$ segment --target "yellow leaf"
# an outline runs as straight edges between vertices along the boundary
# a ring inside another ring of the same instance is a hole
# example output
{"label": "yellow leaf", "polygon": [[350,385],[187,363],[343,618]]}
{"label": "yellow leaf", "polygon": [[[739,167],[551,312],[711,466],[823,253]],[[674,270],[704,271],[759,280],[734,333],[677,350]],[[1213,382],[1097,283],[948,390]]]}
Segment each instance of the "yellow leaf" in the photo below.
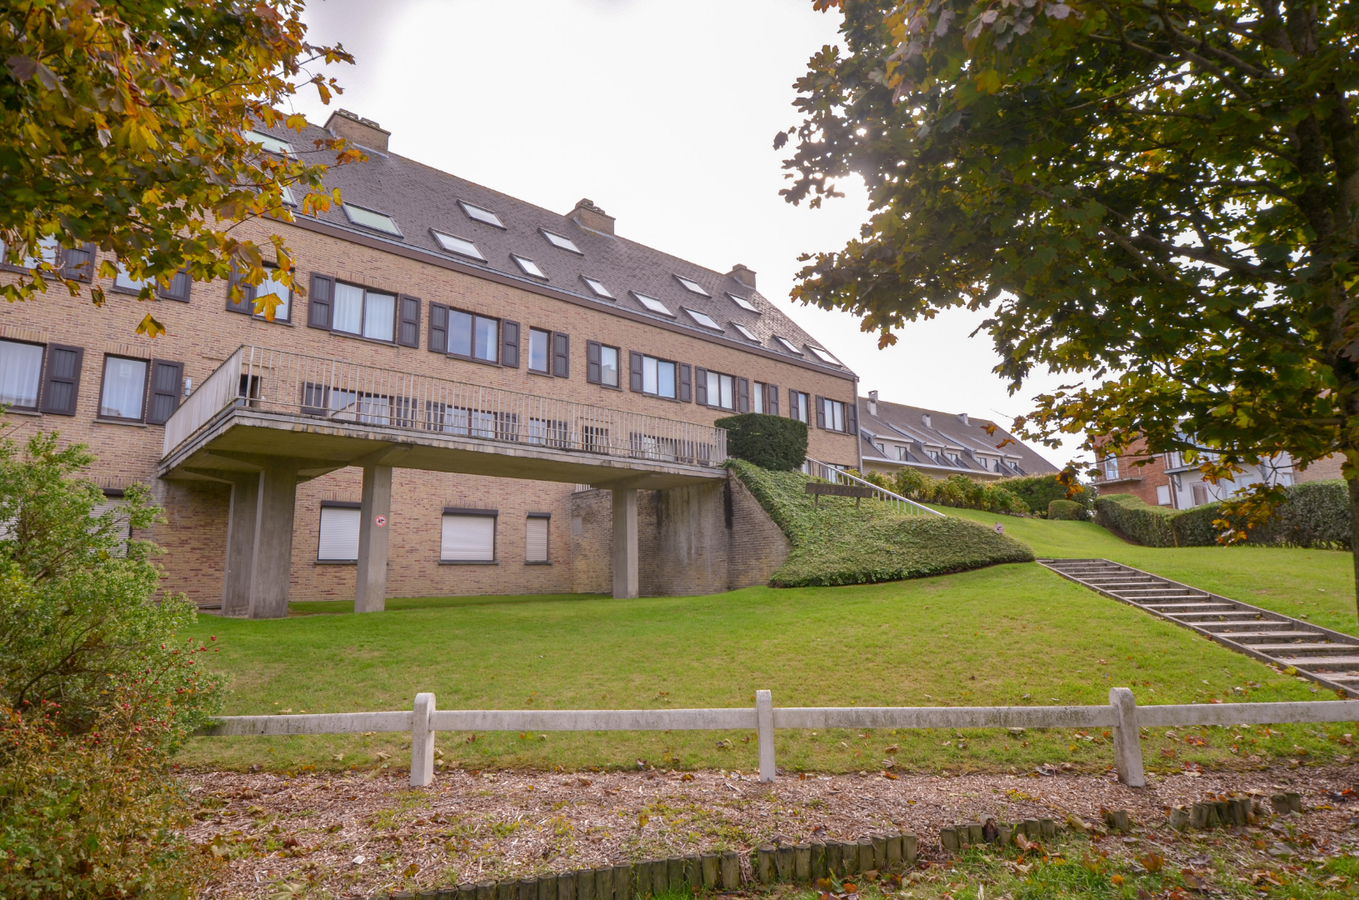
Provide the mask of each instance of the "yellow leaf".
{"label": "yellow leaf", "polygon": [[993,69],[989,69],[977,75],[976,82],[976,86],[978,91],[988,94],[993,94],[997,92],[1003,84],[999,72]]}
{"label": "yellow leaf", "polygon": [[165,327],[155,319],[152,315],[148,313],[137,327],[136,333],[140,334],[144,334],[153,339],[161,334],[167,333]]}

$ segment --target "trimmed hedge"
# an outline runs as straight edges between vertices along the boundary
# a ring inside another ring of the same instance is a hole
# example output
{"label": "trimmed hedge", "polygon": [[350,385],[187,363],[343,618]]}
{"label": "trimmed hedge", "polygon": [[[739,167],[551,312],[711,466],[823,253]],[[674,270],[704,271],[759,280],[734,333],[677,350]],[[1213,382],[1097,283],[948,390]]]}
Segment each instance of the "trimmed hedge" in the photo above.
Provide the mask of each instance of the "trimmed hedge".
{"label": "trimmed hedge", "polygon": [[715,425],[728,431],[727,444],[729,458],[748,461],[762,468],[774,471],[791,471],[801,467],[806,456],[808,443],[808,426],[803,422],[785,417],[755,413],[745,413],[716,420]]}
{"label": "trimmed hedge", "polygon": [[1049,502],[1047,510],[1047,518],[1054,520],[1064,520],[1081,521],[1086,518],[1086,512],[1084,506],[1076,501],[1063,499],[1055,499]]}
{"label": "trimmed hedge", "polygon": [[1046,511],[1053,500],[1071,500],[1078,503],[1087,510],[1093,508],[1093,492],[1087,488],[1068,496],[1067,490],[1057,479],[1056,475],[1031,475],[1001,479],[994,483],[999,487],[1011,492],[1026,504],[1029,509],[1039,512]]}
{"label": "trimmed hedge", "polygon": [[1099,497],[1095,504],[1097,523],[1134,543],[1152,547],[1176,547],[1172,521],[1176,512],[1167,508],[1150,506],[1134,495],[1119,494]]}
{"label": "trimmed hedge", "polygon": [[805,492],[805,484],[812,479],[800,472],[777,472],[761,469],[745,461],[731,461],[728,467],[747,487],[789,539],[792,548],[787,561],[772,575],[771,584],[780,587],[843,585],[881,582],[951,573],[1004,563],[1033,561],[1035,555],[1026,545],[984,526],[955,517],[902,514],[883,503],[865,499],[857,509],[852,498],[822,497],[818,506]]}
{"label": "trimmed hedge", "polygon": [[920,502],[1015,515],[1027,514],[1030,510],[1023,500],[996,482],[981,482],[960,474],[953,474],[942,480],[932,478],[911,467],[904,467],[890,477],[870,472],[864,476],[866,480],[900,495]]}

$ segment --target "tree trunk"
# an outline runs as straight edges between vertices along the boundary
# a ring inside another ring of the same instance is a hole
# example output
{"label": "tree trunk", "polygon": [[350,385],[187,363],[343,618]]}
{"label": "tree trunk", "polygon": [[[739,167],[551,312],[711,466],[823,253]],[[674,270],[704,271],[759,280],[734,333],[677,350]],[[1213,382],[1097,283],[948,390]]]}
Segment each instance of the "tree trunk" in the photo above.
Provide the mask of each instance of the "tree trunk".
{"label": "tree trunk", "polygon": [[1359,616],[1359,474],[1347,479],[1349,494],[1350,528],[1351,538],[1351,552],[1354,560],[1356,591],[1356,611]]}

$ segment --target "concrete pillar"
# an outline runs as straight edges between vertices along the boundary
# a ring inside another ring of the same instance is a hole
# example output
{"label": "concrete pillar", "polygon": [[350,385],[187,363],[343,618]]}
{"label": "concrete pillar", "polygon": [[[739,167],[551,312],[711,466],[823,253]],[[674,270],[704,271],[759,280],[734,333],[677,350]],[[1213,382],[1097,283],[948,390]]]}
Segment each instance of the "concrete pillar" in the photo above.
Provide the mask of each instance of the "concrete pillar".
{"label": "concrete pillar", "polygon": [[298,460],[286,458],[267,458],[260,461],[259,486],[249,604],[249,618],[286,618],[290,578]]}
{"label": "concrete pillar", "polygon": [[770,690],[756,690],[757,732],[758,756],[760,778],[760,782],[774,782],[776,774],[772,698]]}
{"label": "concrete pillar", "polygon": [[357,579],[354,609],[356,613],[383,611],[385,600],[391,509],[392,466],[371,465],[363,468],[361,515],[359,538]]}
{"label": "concrete pillar", "polygon": [[1109,698],[1115,714],[1116,724],[1111,730],[1115,753],[1115,765],[1120,779],[1126,786],[1140,788],[1146,785],[1140,742],[1140,732],[1137,720],[1137,710],[1134,696],[1131,690],[1125,687],[1115,687],[1110,690]]}
{"label": "concrete pillar", "polygon": [[250,595],[260,483],[260,475],[256,472],[233,476],[230,502],[224,579],[222,612],[223,616],[246,617],[250,610]]}
{"label": "concrete pillar", "polygon": [[423,692],[416,695],[413,712],[410,787],[423,787],[432,784],[434,772],[435,733],[432,727],[432,717],[435,711],[436,702],[434,693]]}
{"label": "concrete pillar", "polygon": [[620,488],[612,488],[612,553],[613,597],[619,599],[631,599],[639,596],[638,504],[638,490],[634,488]]}

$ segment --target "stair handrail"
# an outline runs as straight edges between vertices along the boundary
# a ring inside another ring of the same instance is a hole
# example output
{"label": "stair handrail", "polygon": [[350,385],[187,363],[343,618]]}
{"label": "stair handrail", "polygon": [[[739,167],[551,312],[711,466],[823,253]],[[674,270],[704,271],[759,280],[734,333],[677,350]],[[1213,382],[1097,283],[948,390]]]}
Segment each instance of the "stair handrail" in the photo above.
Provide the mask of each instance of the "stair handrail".
{"label": "stair handrail", "polygon": [[831,475],[817,475],[833,483],[850,484],[869,488],[874,491],[874,499],[882,500],[909,514],[926,513],[944,518],[944,514],[857,476],[838,466],[807,457],[806,462]]}

